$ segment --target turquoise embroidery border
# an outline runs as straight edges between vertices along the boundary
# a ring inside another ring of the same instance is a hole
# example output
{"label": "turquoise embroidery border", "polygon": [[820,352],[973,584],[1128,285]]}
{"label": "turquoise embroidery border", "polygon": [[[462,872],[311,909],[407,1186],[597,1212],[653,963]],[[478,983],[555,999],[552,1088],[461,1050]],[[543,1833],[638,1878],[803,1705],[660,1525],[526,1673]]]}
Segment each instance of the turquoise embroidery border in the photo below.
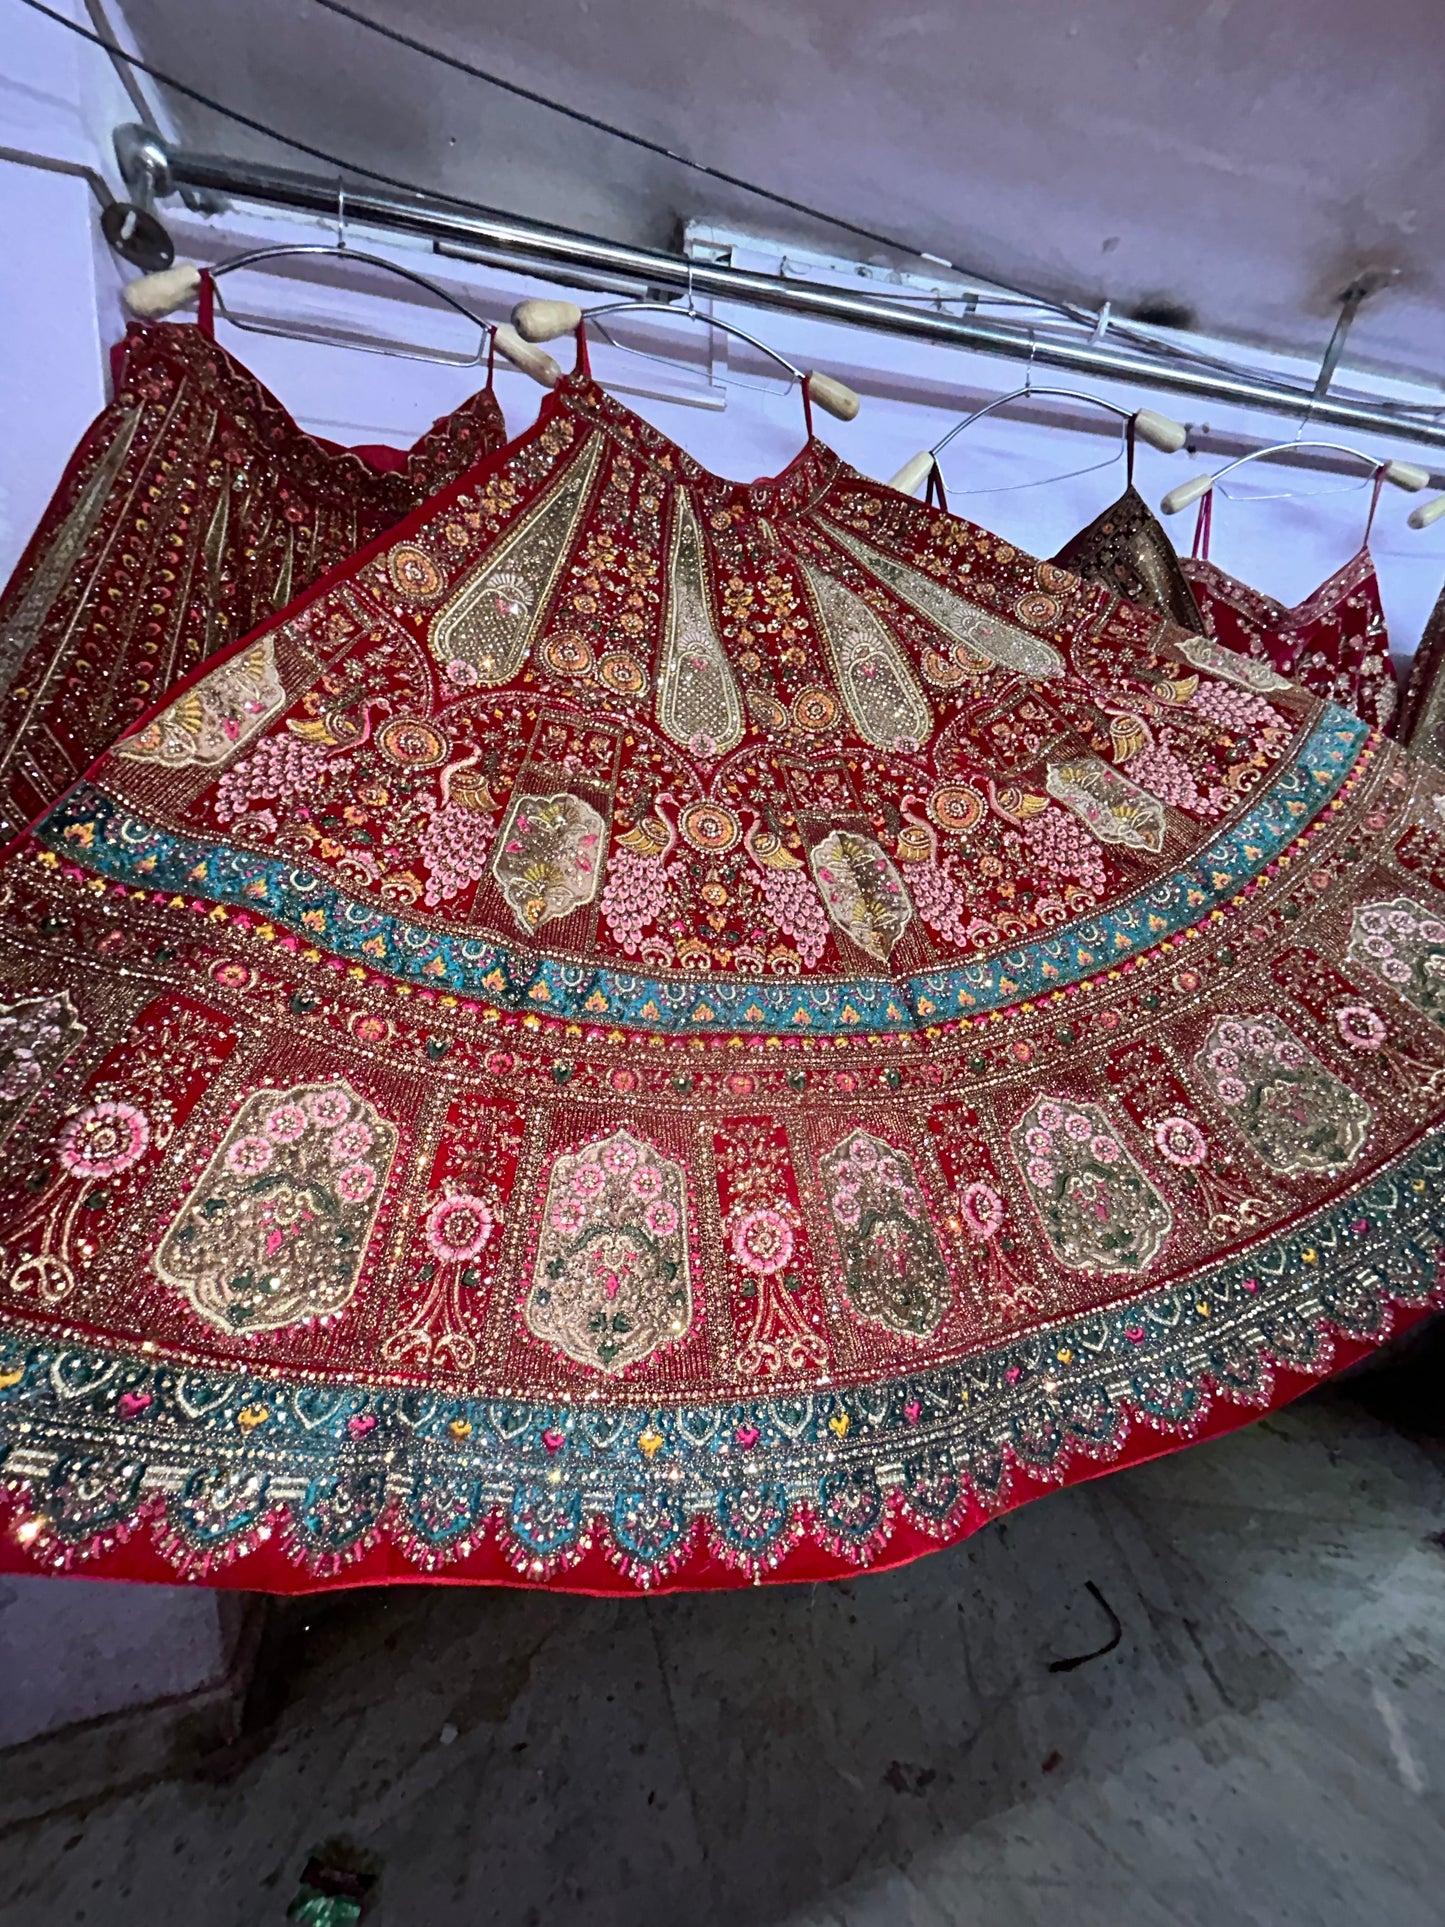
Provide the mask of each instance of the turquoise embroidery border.
{"label": "turquoise embroidery border", "polygon": [[1184,867],[1096,920],[991,959],[900,980],[865,978],[820,982],[681,977],[665,979],[531,955],[480,939],[442,933],[348,898],[301,866],[218,842],[177,836],[129,812],[93,785],[82,784],[43,821],[38,835],[51,850],[113,880],[174,895],[205,898],[281,924],[307,943],[393,978],[487,1001],[499,1008],[664,1032],[903,1033],[965,1014],[985,1013],[1075,982],[1189,926],[1257,875],[1326,807],[1348,777],[1372,732],[1367,722],[1328,704],[1293,762],[1245,817]]}
{"label": "turquoise embroidery border", "polygon": [[[1006,1484],[1010,1461],[1051,1471],[1077,1452],[1107,1452],[1131,1418],[1186,1432],[1205,1411],[1210,1390],[1268,1405],[1270,1363],[1312,1374],[1329,1369],[1328,1329],[1376,1341],[1389,1329],[1389,1307],[1438,1304],[1445,1221],[1445,1131],[1437,1129],[1312,1217],[1194,1275],[962,1359],[865,1385],[671,1406],[559,1397],[535,1399],[255,1375],[219,1364],[198,1368],[50,1340],[22,1327],[0,1328],[0,1478],[42,1508],[57,1542],[79,1546],[130,1520],[153,1494],[166,1494],[165,1524],[194,1558],[238,1541],[274,1505],[290,1506],[294,1544],[307,1562],[343,1555],[391,1516],[420,1560],[465,1550],[500,1508],[513,1544],[543,1560],[567,1553],[597,1515],[637,1573],[658,1568],[699,1518],[744,1562],[764,1563],[809,1512],[822,1535],[864,1545],[885,1522],[885,1492],[895,1490],[915,1515],[944,1525],[969,1488],[984,1504]],[[65,1488],[72,1475],[94,1488],[72,1511]]]}

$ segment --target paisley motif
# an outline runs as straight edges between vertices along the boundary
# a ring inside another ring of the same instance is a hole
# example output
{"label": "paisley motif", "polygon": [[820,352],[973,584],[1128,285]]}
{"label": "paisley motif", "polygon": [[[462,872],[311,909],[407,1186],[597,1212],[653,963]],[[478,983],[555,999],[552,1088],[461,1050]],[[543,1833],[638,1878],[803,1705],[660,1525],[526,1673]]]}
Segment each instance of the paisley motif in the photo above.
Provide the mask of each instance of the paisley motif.
{"label": "paisley motif", "polygon": [[709,606],[702,540],[688,495],[679,491],[669,574],[668,604],[657,684],[658,724],[671,740],[703,760],[709,762],[736,747],[744,733],[744,715],[738,685],[719,640]]}
{"label": "paisley motif", "polygon": [[590,457],[568,467],[554,487],[441,606],[429,627],[428,638],[432,653],[443,666],[463,665],[453,679],[492,688],[512,680],[535,642],[549,610],[556,581],[588,500],[599,453],[594,447]]}
{"label": "paisley motif", "polygon": [[886,750],[920,746],[932,735],[932,717],[926,700],[894,637],[867,604],[841,581],[806,563],[804,567],[828,646],[836,685],[860,737],[876,748]]}
{"label": "paisley motif", "polygon": [[[975,656],[1034,680],[1048,680],[1066,674],[1065,660],[1051,644],[876,550],[842,528],[830,526],[830,534],[847,552],[903,601]],[[1034,614],[1044,613],[1034,605]]]}

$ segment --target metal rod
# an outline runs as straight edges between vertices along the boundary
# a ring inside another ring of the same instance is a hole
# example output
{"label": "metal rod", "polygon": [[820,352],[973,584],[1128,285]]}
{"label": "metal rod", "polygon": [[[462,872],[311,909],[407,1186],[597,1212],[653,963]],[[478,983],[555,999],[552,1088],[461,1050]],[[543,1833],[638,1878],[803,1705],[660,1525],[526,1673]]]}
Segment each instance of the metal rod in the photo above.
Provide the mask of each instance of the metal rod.
{"label": "metal rod", "polygon": [[[1089,377],[1295,417],[1309,411],[1310,420],[1445,449],[1445,423],[1402,419],[1371,404],[1311,394],[1307,388],[1245,375],[1225,375],[1112,346],[1063,340],[979,317],[893,304],[885,298],[736,268],[601,239],[479,207],[360,184],[346,187],[347,216],[357,223],[450,244],[471,243],[504,261],[514,257],[529,272],[552,272],[565,281],[567,269],[639,279],[651,288],[674,287],[713,297],[1013,359]],[[337,181],[250,162],[201,154],[166,144],[153,186],[158,195],[186,186],[294,211],[336,216]]]}
{"label": "metal rod", "polygon": [[1314,385],[1313,394],[1316,402],[1327,394],[1342,355],[1350,329],[1361,305],[1372,289],[1364,284],[1355,284],[1341,296],[1341,306]]}

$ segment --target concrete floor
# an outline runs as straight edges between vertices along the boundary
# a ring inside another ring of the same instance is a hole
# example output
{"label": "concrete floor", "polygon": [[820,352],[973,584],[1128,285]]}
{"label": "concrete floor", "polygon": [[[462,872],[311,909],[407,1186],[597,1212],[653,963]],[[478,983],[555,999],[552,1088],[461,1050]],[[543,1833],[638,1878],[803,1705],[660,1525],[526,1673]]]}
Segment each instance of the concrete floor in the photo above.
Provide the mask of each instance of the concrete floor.
{"label": "concrete floor", "polygon": [[[873,1927],[1439,1927],[1445,1915],[1445,1449],[1405,1438],[1331,1390],[1230,1438],[1051,1498],[910,1570],[842,1585],[627,1603],[423,1588],[298,1602],[271,1610],[246,1739],[197,1771],[24,1827],[0,1839],[0,1923],[7,1927],[279,1924],[312,1850],[337,1839],[379,1871],[368,1922],[526,1927],[637,1927],[644,1923]],[[1113,1612],[1123,1628],[1115,1650],[1066,1671],[1050,1664],[1105,1644]]]}

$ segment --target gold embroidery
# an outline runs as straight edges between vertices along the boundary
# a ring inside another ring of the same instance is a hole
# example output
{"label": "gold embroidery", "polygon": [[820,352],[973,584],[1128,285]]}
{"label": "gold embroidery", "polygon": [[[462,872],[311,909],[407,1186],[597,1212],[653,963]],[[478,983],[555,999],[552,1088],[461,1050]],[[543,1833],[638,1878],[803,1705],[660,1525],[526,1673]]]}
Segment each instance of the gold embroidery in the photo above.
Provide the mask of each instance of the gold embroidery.
{"label": "gold embroidery", "polygon": [[703,542],[686,494],[679,491],[670,565],[668,605],[658,684],[657,713],[660,727],[675,742],[703,761],[711,760],[737,747],[745,731],[739,687],[724,653],[710,613]]}
{"label": "gold embroidery", "polygon": [[173,768],[222,765],[260,733],[285,704],[285,692],[276,669],[274,639],[271,634],[216,669],[176,699],[144,729],[119,745],[116,754],[129,761],[157,763]]}
{"label": "gold embroidery", "polygon": [[885,964],[912,917],[912,906],[895,865],[876,841],[851,831],[834,831],[814,847],[809,858],[830,918],[870,955]]}
{"label": "gold embroidery", "polygon": [[555,582],[587,503],[602,449],[602,437],[595,437],[588,453],[572,465],[544,499],[492,550],[481,567],[454,592],[435,617],[428,636],[432,654],[445,666],[466,665],[457,679],[490,687],[508,683],[516,674],[538,634],[548,608]]}
{"label": "gold embroidery", "polygon": [[624,1129],[605,1140],[557,1157],[550,1174],[540,1240],[524,1316],[529,1331],[581,1363],[615,1375],[688,1331],[693,1315],[686,1232],[686,1186],[682,1167]]}
{"label": "gold embroidery", "polygon": [[1165,639],[1168,645],[1197,669],[1213,674],[1256,694],[1265,694],[1290,688],[1288,679],[1278,674],[1269,664],[1232,651],[1204,636],[1179,632],[1168,634]]}
{"label": "gold embroidery", "polygon": [[838,689],[861,738],[877,749],[916,748],[930,739],[934,722],[927,702],[894,638],[864,601],[842,583],[809,564],[803,564],[831,659]]}
{"label": "gold embroidery", "polygon": [[522,929],[529,933],[592,901],[597,891],[606,826],[601,816],[584,800],[567,792],[547,796],[525,795],[514,798],[502,828],[492,866],[496,881]]}
{"label": "gold embroidery", "polygon": [[141,414],[139,407],[127,411],[116,433],[36,567],[8,623],[0,633],[0,694],[8,691],[28,653],[35,644],[55,602],[89,538],[101,510],[130,449]]}
{"label": "gold embroidery", "polygon": [[1166,826],[1163,803],[1118,772],[1091,756],[1066,763],[1049,765],[1044,783],[1049,793],[1079,816],[1100,841],[1158,853],[1163,847]]}
{"label": "gold embroidery", "polygon": [[162,1240],[154,1265],[163,1282],[182,1292],[198,1315],[226,1330],[266,1330],[336,1314],[351,1300],[396,1146],[398,1131],[340,1080],[288,1090],[259,1090],[247,1099]]}
{"label": "gold embroidery", "polygon": [[977,655],[1034,680],[1046,680],[1066,674],[1063,656],[1051,645],[1031,633],[983,609],[914,570],[871,548],[857,537],[837,527],[830,527],[829,534],[874,576],[925,619]]}

